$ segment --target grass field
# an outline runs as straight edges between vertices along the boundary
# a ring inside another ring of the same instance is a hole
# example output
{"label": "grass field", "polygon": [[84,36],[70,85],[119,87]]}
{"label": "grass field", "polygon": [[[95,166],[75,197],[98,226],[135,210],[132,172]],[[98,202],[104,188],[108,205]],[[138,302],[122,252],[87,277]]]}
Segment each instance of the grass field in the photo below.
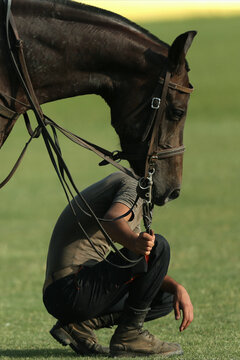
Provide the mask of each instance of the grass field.
{"label": "grass field", "polygon": [[[240,359],[240,273],[240,246],[239,242],[240,224],[239,220],[240,208],[239,194],[240,164],[239,156],[240,126],[239,84],[240,80],[239,66],[240,54],[239,47],[240,17],[234,17],[152,23],[144,25],[161,39],[170,43],[181,32],[195,29],[199,31],[189,52],[188,59],[191,69],[190,78],[196,89],[191,98],[185,132],[185,144],[187,148],[184,160],[184,176],[181,196],[178,200],[155,210],[153,228],[169,240],[172,250],[172,258],[169,274],[184,285],[190,292],[195,309],[195,321],[182,335],[178,331],[179,325],[171,314],[164,319],[147,324],[148,329],[164,340],[180,342],[184,350],[183,360],[232,360]],[[42,305],[41,294],[48,243],[55,221],[66,202],[41,140],[34,140],[24,161],[17,173],[8,185],[0,193],[0,359],[55,359],[76,357],[70,349],[63,348],[51,338],[48,332],[54,321],[47,313]],[[45,112],[59,123],[86,138],[112,150],[118,148],[118,138],[110,127],[109,110],[102,100],[95,96],[86,96],[79,99],[72,99],[44,106]],[[82,150],[62,139],[62,145],[66,160],[80,189],[115,170],[111,167],[101,168],[97,166],[98,160],[94,155]],[[8,171],[28,137],[21,118],[0,153],[1,180]],[[109,329],[99,331],[99,339],[106,345],[113,331]]]}

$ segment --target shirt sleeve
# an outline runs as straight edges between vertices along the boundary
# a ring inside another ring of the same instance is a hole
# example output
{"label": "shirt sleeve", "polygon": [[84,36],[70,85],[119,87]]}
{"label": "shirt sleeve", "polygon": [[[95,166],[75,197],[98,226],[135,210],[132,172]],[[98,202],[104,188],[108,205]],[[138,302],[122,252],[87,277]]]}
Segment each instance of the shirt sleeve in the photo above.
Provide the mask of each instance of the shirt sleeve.
{"label": "shirt sleeve", "polygon": [[131,208],[136,200],[137,196],[137,181],[129,176],[127,175],[121,177],[118,186],[118,188],[115,194],[113,201],[113,203],[117,203],[118,202],[123,204]]}
{"label": "shirt sleeve", "polygon": [[[131,209],[136,201],[137,197],[137,184],[138,186],[137,180],[136,180],[132,178],[127,175],[123,174],[119,182],[117,191],[116,192],[112,203],[121,203],[125,205],[130,209]],[[141,218],[142,199],[138,199],[138,200],[133,209],[132,208],[133,218],[139,223]],[[133,231],[136,232],[140,232],[140,225],[139,228]]]}

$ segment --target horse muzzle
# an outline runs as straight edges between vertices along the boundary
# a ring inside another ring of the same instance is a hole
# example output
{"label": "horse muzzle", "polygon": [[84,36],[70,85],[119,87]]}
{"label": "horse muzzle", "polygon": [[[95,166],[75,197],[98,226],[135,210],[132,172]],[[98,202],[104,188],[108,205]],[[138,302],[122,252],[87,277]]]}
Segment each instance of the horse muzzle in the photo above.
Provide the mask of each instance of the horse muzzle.
{"label": "horse muzzle", "polygon": [[167,191],[162,195],[161,195],[157,192],[155,187],[153,187],[153,203],[158,206],[162,206],[169,202],[170,201],[177,199],[180,195],[180,187],[173,189],[169,191]]}

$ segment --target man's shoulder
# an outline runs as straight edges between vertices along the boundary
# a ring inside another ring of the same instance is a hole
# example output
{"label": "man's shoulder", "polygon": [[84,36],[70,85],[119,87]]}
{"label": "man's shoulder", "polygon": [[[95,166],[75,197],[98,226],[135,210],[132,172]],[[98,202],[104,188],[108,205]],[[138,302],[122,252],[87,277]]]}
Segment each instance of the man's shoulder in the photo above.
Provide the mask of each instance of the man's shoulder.
{"label": "man's shoulder", "polygon": [[84,189],[82,192],[82,195],[88,198],[100,197],[104,197],[108,196],[111,197],[116,195],[114,194],[128,193],[135,194],[137,186],[137,181],[130,176],[122,172],[114,172],[97,182]]}
{"label": "man's shoulder", "polygon": [[108,181],[117,182],[128,183],[137,184],[137,180],[127,174],[123,172],[115,172],[104,178]]}
{"label": "man's shoulder", "polygon": [[131,187],[137,188],[136,187],[137,181],[126,174],[122,172],[114,172],[84,189],[82,192],[83,195],[91,194],[92,195],[96,193],[102,193],[106,191],[110,191],[111,189],[116,192],[117,191],[122,188]]}

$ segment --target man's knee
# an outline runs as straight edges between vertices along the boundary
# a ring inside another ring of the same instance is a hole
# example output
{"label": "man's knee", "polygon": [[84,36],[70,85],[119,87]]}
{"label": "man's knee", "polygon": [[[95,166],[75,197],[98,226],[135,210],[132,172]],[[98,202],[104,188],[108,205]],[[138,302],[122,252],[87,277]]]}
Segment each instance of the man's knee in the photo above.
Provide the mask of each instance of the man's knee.
{"label": "man's knee", "polygon": [[150,321],[159,318],[163,317],[169,314],[173,309],[174,296],[172,294],[165,292],[159,291],[159,292],[156,296],[151,304],[151,308],[146,318],[146,321]]}
{"label": "man's knee", "polygon": [[165,256],[170,259],[170,246],[168,242],[162,235],[158,234],[156,234],[155,237],[155,251],[160,254],[163,253],[164,253]]}

